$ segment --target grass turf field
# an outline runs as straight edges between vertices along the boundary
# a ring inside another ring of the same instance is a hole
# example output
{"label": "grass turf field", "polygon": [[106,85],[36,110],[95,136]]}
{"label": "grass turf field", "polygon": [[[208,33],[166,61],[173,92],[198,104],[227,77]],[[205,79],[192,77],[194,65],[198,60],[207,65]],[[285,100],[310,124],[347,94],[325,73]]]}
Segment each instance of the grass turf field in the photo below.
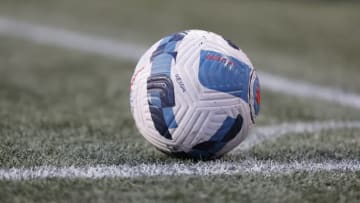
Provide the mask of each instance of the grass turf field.
{"label": "grass turf field", "polygon": [[[190,2],[141,1],[137,2],[99,1],[11,1],[1,0],[0,12],[3,16],[56,26],[92,34],[148,45],[166,34],[189,28],[201,28],[221,33],[236,42],[249,54],[258,70],[359,93],[360,84],[358,79],[360,62],[357,56],[360,52],[359,31],[357,24],[359,3],[320,1],[299,3],[292,1],[246,1],[242,2],[228,1],[200,1],[189,7]],[[42,45],[8,36],[0,36],[0,169],[42,166],[54,166],[61,167],[129,164],[134,166],[142,163],[151,164],[191,163],[167,157],[158,152],[146,142],[136,130],[130,114],[128,102],[128,86],[135,62],[89,54],[48,45]],[[33,179],[21,181],[0,180],[0,201],[7,202],[91,201],[96,202],[123,201],[186,201],[197,200],[211,202],[227,201],[280,202],[342,202],[356,202],[360,197],[360,171],[335,171],[292,171],[288,173],[260,174],[252,173],[229,175],[201,176],[193,175],[89,179],[85,178],[65,178]],[[219,162],[241,162],[252,159],[263,161],[269,160],[284,164],[305,161],[322,162],[360,159],[360,131],[355,129],[342,129],[300,134],[289,133],[283,137],[260,144],[245,152],[225,156]],[[263,91],[261,115],[258,119],[258,127],[298,121],[360,120],[360,110],[342,106],[326,101],[297,97],[270,91]]]}

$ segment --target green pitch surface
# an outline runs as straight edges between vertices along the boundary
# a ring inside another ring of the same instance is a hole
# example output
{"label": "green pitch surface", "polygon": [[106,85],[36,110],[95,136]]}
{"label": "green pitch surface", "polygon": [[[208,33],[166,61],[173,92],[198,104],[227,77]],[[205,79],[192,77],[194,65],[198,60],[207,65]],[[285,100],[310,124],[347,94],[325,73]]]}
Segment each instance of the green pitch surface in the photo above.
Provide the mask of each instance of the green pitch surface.
{"label": "green pitch surface", "polygon": [[[280,138],[267,140],[249,149],[228,155],[215,162],[200,163],[208,166],[225,164],[260,163],[273,163],[259,171],[256,164],[248,166],[250,170],[233,174],[218,173],[213,175],[203,171],[186,175],[171,166],[189,167],[198,164],[191,161],[171,158],[155,150],[136,130],[129,109],[129,81],[135,65],[133,61],[116,59],[29,41],[0,35],[0,202],[112,202],[117,201],[154,202],[357,202],[360,198],[360,129],[331,129],[312,132],[290,132]],[[360,48],[358,20],[360,4],[345,2],[320,1],[301,3],[293,1],[243,1],[181,1],[177,2],[155,1],[132,2],[83,0],[45,1],[12,1],[0,0],[0,14],[7,17],[52,26],[59,26],[89,34],[148,45],[167,34],[184,29],[195,28],[210,30],[223,34],[237,43],[249,54],[258,70],[277,75],[351,91],[356,94],[360,94],[360,63],[358,55]],[[360,121],[360,110],[315,98],[304,98],[266,90],[262,92],[261,114],[258,118],[257,128],[276,126],[283,123],[330,121]],[[76,170],[85,167],[97,167],[118,166],[135,167],[145,165],[142,175],[95,178],[77,177]],[[74,170],[73,174],[66,177],[32,178],[23,173],[24,181],[1,177],[1,173],[7,173],[12,169],[27,169],[46,166]],[[146,166],[158,166],[174,170],[174,175],[151,175]],[[331,169],[331,163],[349,162],[345,167]],[[273,169],[281,165],[281,170]]]}

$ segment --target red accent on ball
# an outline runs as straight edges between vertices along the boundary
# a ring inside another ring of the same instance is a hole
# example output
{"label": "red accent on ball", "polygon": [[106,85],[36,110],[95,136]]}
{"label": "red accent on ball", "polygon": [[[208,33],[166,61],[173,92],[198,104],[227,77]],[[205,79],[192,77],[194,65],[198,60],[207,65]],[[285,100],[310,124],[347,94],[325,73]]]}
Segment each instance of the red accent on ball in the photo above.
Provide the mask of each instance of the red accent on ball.
{"label": "red accent on ball", "polygon": [[261,100],[260,87],[258,87],[256,91],[256,103],[259,104],[260,104]]}

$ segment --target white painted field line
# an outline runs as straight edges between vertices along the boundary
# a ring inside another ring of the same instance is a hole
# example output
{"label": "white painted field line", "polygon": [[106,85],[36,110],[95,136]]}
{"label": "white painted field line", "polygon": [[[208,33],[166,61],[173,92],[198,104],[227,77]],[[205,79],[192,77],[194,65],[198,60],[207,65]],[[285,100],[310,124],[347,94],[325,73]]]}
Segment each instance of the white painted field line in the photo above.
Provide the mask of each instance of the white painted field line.
{"label": "white painted field line", "polygon": [[[109,57],[134,61],[137,61],[141,55],[146,49],[146,47],[125,42],[104,38],[86,35],[62,29],[34,24],[20,21],[0,16],[0,35],[13,37],[27,40],[43,44],[54,45],[60,47],[98,54]],[[319,86],[300,81],[296,81],[262,72],[259,74],[261,81],[262,87],[269,90],[297,96],[315,98],[340,104],[346,106],[360,109],[360,95],[344,92],[339,89]]]}
{"label": "white painted field line", "polygon": [[230,162],[222,162],[218,161],[214,162],[203,162],[191,164],[182,164],[178,163],[166,164],[142,164],[133,166],[125,164],[124,165],[102,166],[72,167],[56,167],[44,166],[26,169],[25,168],[17,169],[0,169],[0,180],[26,180],[33,179],[56,178],[65,178],[69,179],[80,178],[89,178],[93,179],[102,178],[112,178],[117,177],[124,178],[128,178],[144,176],[146,177],[153,176],[169,176],[192,175],[200,176],[219,175],[250,174],[262,174],[266,175],[281,174],[287,174],[299,171],[308,172],[329,171],[356,172],[360,171],[360,161],[347,160],[338,162],[332,161],[321,163],[305,161],[307,162],[280,163],[269,161],[265,161],[247,160],[240,163]]}
{"label": "white painted field line", "polygon": [[43,26],[2,17],[0,17],[0,35],[23,39],[42,44],[46,44],[86,52],[98,54],[109,57],[135,61],[139,59],[145,48],[134,44],[111,39],[93,36],[89,36],[59,28]]}
{"label": "white painted field line", "polygon": [[[43,166],[25,169],[27,168],[0,169],[0,180],[22,180],[48,178],[93,178],[118,177],[159,176],[199,175],[198,176],[214,175],[251,174],[262,174],[266,175],[279,174],[285,174],[297,171],[305,171],[309,172],[324,171],[360,171],[360,160],[330,161],[320,163],[311,161],[287,163],[279,163],[270,161],[245,160],[241,162],[224,162],[220,161],[202,162],[191,164],[183,164],[179,163],[167,164],[143,164],[132,166],[127,164],[121,165],[106,166],[102,165],[98,166],[72,167],[61,167]],[[298,133],[309,132],[311,133],[323,130],[349,128],[360,128],[360,121],[346,122],[340,122],[330,121],[328,122],[302,123],[287,123],[277,126],[259,127],[256,131],[252,133],[248,139],[235,150],[231,153],[237,153],[246,150],[263,141],[269,139],[273,139],[288,133]]]}
{"label": "white painted field line", "polygon": [[[0,180],[22,180],[52,178],[66,178],[70,179],[77,178],[93,178],[91,179],[110,177],[108,178],[118,177],[129,178],[143,176],[168,176],[191,175],[203,176],[212,175],[254,174],[262,174],[266,175],[281,174],[286,174],[297,171],[317,172],[318,171],[360,171],[360,160],[351,160],[336,162],[338,161],[330,161],[321,163],[315,162],[308,162],[278,163],[270,161],[245,160],[239,163],[237,162],[223,162],[219,161],[211,162],[202,162],[194,164],[183,164],[179,163],[167,164],[143,164],[132,166],[127,164],[121,165],[105,166],[67,167],[61,167],[43,166],[32,168],[22,168],[0,169]],[[268,139],[274,139],[288,133],[302,133],[307,132],[311,133],[323,130],[350,128],[360,128],[360,121],[339,122],[331,121],[323,122],[305,123],[301,122],[295,123],[287,123],[276,126],[270,126],[260,127],[253,132],[242,144],[231,153],[235,154],[249,149],[255,145],[260,143]]]}
{"label": "white painted field line", "polygon": [[273,75],[268,73],[260,72],[259,74],[261,83],[263,88],[273,91],[291,95],[295,95],[301,97],[321,99],[327,101],[339,104],[345,106],[360,109],[360,95],[352,93],[347,92],[343,92],[342,90],[336,88],[326,87],[321,86],[291,79]]}
{"label": "white painted field line", "polygon": [[299,135],[303,133],[312,133],[319,132],[323,130],[346,129],[360,129],[360,121],[317,121],[315,122],[305,122],[289,123],[285,123],[278,125],[268,126],[255,128],[245,140],[236,148],[230,153],[234,154],[249,150],[256,145],[270,139],[275,139],[284,135],[291,133],[295,135]]}

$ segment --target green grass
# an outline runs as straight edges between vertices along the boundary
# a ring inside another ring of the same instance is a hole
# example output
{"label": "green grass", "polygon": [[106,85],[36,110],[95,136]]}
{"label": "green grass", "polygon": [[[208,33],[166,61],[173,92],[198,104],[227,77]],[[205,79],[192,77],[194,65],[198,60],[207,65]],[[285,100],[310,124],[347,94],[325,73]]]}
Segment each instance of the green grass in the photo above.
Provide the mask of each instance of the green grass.
{"label": "green grass", "polygon": [[290,133],[275,140],[270,140],[263,143],[242,154],[236,155],[231,155],[231,160],[238,160],[250,158],[261,160],[270,160],[282,162],[303,161],[310,160],[319,162],[331,160],[359,160],[360,154],[359,148],[360,144],[359,130],[328,130],[323,132],[313,133],[296,134]]}
{"label": "green grass", "polygon": [[186,177],[158,177],[127,179],[72,180],[56,179],[24,181],[20,182],[6,181],[0,182],[0,201],[7,202],[48,202],[56,200],[56,202],[278,202],[357,202],[360,197],[360,173],[336,173],[326,172],[310,173],[297,172],[286,175],[276,175],[270,176],[249,174],[232,176]]}
{"label": "green grass", "polygon": [[[111,60],[95,56],[61,50],[52,47],[35,45],[30,43],[4,38],[0,38],[3,42],[0,49],[3,68],[0,69],[0,129],[2,140],[0,144],[0,165],[7,168],[12,167],[51,165],[65,166],[72,165],[114,164],[151,162],[171,162],[176,161],[158,152],[145,141],[135,128],[129,110],[128,91],[130,78],[134,65]],[[259,119],[259,125],[266,125],[284,122],[298,121],[355,119],[360,117],[360,112],[332,104],[267,92],[263,92],[263,110]]]}

